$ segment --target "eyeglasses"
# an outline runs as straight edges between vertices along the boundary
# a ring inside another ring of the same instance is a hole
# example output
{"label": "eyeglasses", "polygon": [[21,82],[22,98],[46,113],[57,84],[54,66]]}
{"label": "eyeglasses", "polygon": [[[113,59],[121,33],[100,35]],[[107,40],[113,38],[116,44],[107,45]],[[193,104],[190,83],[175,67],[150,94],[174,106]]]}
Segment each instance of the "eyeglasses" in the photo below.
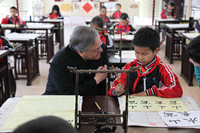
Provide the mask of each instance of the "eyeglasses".
{"label": "eyeglasses", "polygon": [[101,44],[97,49],[93,50],[88,50],[88,52],[98,53],[101,48],[101,46],[103,43],[102,41]]}

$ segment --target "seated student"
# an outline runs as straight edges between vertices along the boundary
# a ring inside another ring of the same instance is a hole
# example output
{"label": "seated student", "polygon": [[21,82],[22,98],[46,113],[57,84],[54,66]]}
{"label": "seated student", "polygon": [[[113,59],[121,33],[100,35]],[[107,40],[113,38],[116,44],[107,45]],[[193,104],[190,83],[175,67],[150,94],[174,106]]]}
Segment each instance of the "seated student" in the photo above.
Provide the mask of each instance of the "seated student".
{"label": "seated student", "polygon": [[120,21],[117,25],[113,26],[116,28],[114,29],[122,29],[124,30],[115,30],[115,34],[121,34],[121,32],[124,36],[125,35],[129,34],[130,31],[135,31],[135,29],[130,25],[129,24],[129,17],[127,13],[122,13],[120,17]]}
{"label": "seated student", "polygon": [[174,9],[175,7],[175,2],[174,1],[170,1],[167,6],[167,8],[163,9],[161,13],[161,18],[164,19],[171,18],[175,18],[176,16]]}
{"label": "seated student", "polygon": [[[84,26],[77,26],[74,30],[70,38],[69,45],[64,48],[60,50],[55,54],[51,63],[49,71],[48,80],[46,87],[45,95],[75,95],[75,74],[71,73],[67,68],[67,66],[71,67],[75,67],[78,69],[94,69],[103,70],[107,69],[108,60],[107,57],[107,47],[103,44],[101,42],[98,32],[90,27]],[[79,75],[79,94],[84,96],[85,95],[105,95],[106,86],[105,81],[107,74],[105,73],[97,73],[95,74],[85,73]]]}
{"label": "seated student", "polygon": [[101,41],[106,45],[108,46],[106,47],[112,47],[113,46],[113,42],[110,36],[107,32],[108,31],[103,30],[103,26],[104,24],[103,19],[99,16],[94,17],[91,21],[90,26],[95,29],[98,30],[100,37]]}
{"label": "seated student", "polygon": [[116,11],[113,13],[112,18],[116,19],[120,19],[119,18],[121,15],[122,14],[120,10],[121,10],[121,4],[119,3],[118,2],[115,6]]}
{"label": "seated student", "polygon": [[0,25],[0,50],[4,50],[5,49],[11,51],[9,52],[13,52],[14,48],[10,43],[10,41],[6,38],[5,37],[4,31],[3,30],[1,26],[1,23]]}
{"label": "seated student", "polygon": [[10,14],[11,14],[10,18],[8,14],[4,19],[3,17],[1,24],[19,24],[20,25],[25,24],[25,20],[24,22],[23,20],[18,17],[20,16],[17,16],[17,8],[13,6],[13,7],[10,8]]}
{"label": "seated student", "polygon": [[101,6],[100,9],[100,17],[103,19],[104,23],[109,23],[110,21],[108,16],[106,16],[107,12],[107,8],[105,6]]}
{"label": "seated student", "polygon": [[[130,88],[129,92],[130,94],[134,94],[136,96],[157,96],[161,97],[170,98],[181,97],[183,92],[180,84],[177,77],[172,71],[170,67],[163,62],[161,60],[157,55],[159,51],[159,34],[154,30],[148,27],[142,27],[136,34],[133,41],[136,59],[133,62],[127,63],[123,69],[125,70],[130,68],[131,67],[138,66],[140,67],[136,72],[130,73],[130,79],[129,83]],[[126,88],[126,75],[127,74],[123,73],[119,76],[119,78],[121,82],[120,84],[117,78],[115,80],[111,88],[108,93],[111,96],[119,96],[123,94]],[[165,86],[159,88],[160,83],[161,81],[164,85]]]}
{"label": "seated student", "polygon": [[190,62],[193,63],[195,71],[196,78],[198,82],[199,86],[200,89],[200,44],[199,46],[200,40],[200,36],[199,36],[195,38],[190,42],[190,43],[187,50],[188,50],[188,53],[190,57]]}
{"label": "seated student", "polygon": [[37,118],[29,121],[21,125],[15,129],[12,133],[77,133],[77,131],[73,128],[71,124],[70,124],[65,120],[61,118],[53,116],[42,116],[44,117]]}
{"label": "seated student", "polygon": [[[167,8],[163,9],[161,13],[161,18],[163,19],[167,19],[176,18],[176,15],[174,10],[175,6],[175,2],[174,1],[170,1],[167,6]],[[161,44],[165,41],[166,31],[165,31],[163,26],[161,26],[162,38],[161,42],[159,43]]]}
{"label": "seated student", "polygon": [[49,14],[49,18],[52,19],[63,19],[62,14],[61,16],[60,10],[58,5],[54,5],[52,8],[52,12]]}

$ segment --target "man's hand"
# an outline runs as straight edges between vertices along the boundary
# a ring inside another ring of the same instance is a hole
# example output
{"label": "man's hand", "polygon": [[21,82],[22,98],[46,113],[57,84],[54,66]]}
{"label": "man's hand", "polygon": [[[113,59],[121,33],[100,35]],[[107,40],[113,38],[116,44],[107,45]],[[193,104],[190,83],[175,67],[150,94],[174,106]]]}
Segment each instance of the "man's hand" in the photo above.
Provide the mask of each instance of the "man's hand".
{"label": "man's hand", "polygon": [[136,96],[147,96],[146,92],[145,91],[135,94],[132,95]]}
{"label": "man's hand", "polygon": [[124,85],[120,83],[116,86],[115,91],[115,95],[119,96],[125,92],[124,87]]}
{"label": "man's hand", "polygon": [[[107,75],[107,73],[96,73],[94,78],[97,84],[98,84],[102,81],[106,79]],[[98,70],[107,70],[107,65],[102,66],[98,67],[97,71]]]}

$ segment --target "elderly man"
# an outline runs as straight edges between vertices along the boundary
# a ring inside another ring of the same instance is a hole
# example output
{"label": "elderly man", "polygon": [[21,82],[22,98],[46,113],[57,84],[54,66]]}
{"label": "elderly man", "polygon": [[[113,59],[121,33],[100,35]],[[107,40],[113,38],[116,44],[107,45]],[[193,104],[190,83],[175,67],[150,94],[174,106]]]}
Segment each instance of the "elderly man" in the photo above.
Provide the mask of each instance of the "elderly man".
{"label": "elderly man", "polygon": [[[46,90],[44,94],[45,95],[74,95],[75,93],[75,74],[71,73],[67,68],[67,66],[74,67],[78,69],[96,69],[100,70],[103,69],[103,70],[107,69],[107,63],[108,63],[106,46],[102,44],[102,43],[99,36],[97,31],[96,30],[89,27],[83,26],[79,26],[74,29],[74,30],[70,38],[70,41],[68,46],[64,48],[57,52],[52,61],[49,72],[48,81],[46,86]],[[106,86],[105,85],[105,81],[107,74],[105,73],[98,73],[94,74],[84,73],[85,74],[80,74],[79,79],[79,94],[84,96],[89,95],[105,95]]]}

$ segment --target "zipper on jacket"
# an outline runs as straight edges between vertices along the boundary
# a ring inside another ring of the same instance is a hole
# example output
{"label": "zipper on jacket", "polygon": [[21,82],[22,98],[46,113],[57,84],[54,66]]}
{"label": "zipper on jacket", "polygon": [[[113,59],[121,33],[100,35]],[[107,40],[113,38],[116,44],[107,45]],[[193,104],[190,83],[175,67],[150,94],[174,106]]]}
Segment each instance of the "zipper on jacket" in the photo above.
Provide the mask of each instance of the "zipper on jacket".
{"label": "zipper on jacket", "polygon": [[143,81],[144,87],[144,91],[146,91],[146,76],[144,76]]}

